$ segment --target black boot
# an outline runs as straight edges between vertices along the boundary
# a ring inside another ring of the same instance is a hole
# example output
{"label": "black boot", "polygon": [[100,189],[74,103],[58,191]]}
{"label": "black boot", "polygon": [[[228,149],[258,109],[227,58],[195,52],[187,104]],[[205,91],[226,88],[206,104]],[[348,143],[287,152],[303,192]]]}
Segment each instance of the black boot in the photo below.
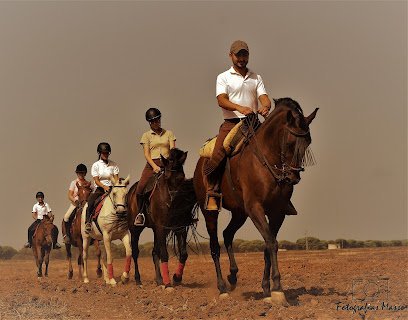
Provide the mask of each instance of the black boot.
{"label": "black boot", "polygon": [[70,227],[71,225],[69,221],[67,222],[64,221],[65,228],[65,232],[64,243],[66,244],[70,244],[71,242],[71,238]]}
{"label": "black boot", "polygon": [[135,219],[134,224],[134,225],[139,226],[143,226],[145,223],[145,216],[143,212],[144,211],[144,207],[143,209],[145,203],[144,196],[143,194],[137,194],[137,205],[139,213],[138,214]]}

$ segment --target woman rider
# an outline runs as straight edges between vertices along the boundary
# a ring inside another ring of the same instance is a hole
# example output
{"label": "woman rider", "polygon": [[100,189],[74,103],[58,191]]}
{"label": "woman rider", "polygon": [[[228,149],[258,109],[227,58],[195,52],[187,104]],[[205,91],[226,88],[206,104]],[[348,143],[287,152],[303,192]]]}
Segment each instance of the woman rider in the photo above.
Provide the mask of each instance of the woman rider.
{"label": "woman rider", "polygon": [[118,179],[119,169],[116,163],[109,159],[109,155],[111,154],[111,148],[109,144],[110,143],[102,142],[97,145],[97,152],[99,157],[97,161],[92,165],[91,172],[93,179],[94,192],[89,195],[88,202],[88,206],[86,214],[86,218],[85,231],[89,233],[92,229],[91,218],[94,208],[95,200],[106,192],[109,192],[112,186],[111,177],[117,180]]}
{"label": "woman rider", "polygon": [[77,179],[73,180],[70,184],[68,192],[68,198],[70,202],[70,205],[63,218],[65,226],[66,234],[64,237],[64,242],[69,245],[71,236],[70,231],[70,218],[74,210],[78,204],[78,189],[77,184],[82,187],[89,185],[89,181],[86,180],[85,177],[87,173],[87,167],[82,163],[77,166],[75,172],[77,176]]}
{"label": "woman rider", "polygon": [[139,143],[143,146],[144,155],[147,162],[144,168],[136,189],[137,200],[139,213],[136,217],[134,224],[141,226],[145,224],[145,217],[143,211],[143,191],[150,177],[155,173],[159,173],[161,170],[161,156],[167,158],[171,149],[175,148],[175,144],[176,138],[172,131],[163,129],[161,126],[161,112],[156,108],[149,108],[146,112],[145,117],[150,126],[150,130],[144,133]]}

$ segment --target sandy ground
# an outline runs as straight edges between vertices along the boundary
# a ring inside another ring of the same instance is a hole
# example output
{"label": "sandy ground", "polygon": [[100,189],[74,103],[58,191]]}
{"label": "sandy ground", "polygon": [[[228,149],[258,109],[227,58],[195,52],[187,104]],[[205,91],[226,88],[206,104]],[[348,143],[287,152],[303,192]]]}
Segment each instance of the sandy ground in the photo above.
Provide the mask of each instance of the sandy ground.
{"label": "sandy ground", "polygon": [[[240,269],[237,287],[226,300],[220,300],[216,286],[214,267],[210,256],[190,255],[184,274],[183,284],[170,293],[155,285],[153,266],[151,258],[140,258],[140,265],[143,287],[138,287],[133,280],[133,267],[131,282],[125,285],[119,284],[115,287],[106,286],[102,279],[97,279],[95,274],[96,260],[90,263],[90,284],[83,284],[78,278],[77,268],[74,269],[74,280],[68,280],[66,276],[67,268],[65,261],[55,260],[50,262],[49,277],[37,280],[34,261],[0,261],[0,319],[219,319],[399,319],[408,319],[408,247],[312,251],[293,251],[279,252],[279,260],[283,286],[290,306],[284,307],[266,304],[262,299],[261,281],[263,270],[263,253],[237,254],[237,262]],[[115,276],[120,276],[123,265],[123,260],[114,260]],[[222,255],[223,274],[225,278],[229,267],[226,255]],[[174,270],[177,262],[174,257],[170,262],[170,270]]]}

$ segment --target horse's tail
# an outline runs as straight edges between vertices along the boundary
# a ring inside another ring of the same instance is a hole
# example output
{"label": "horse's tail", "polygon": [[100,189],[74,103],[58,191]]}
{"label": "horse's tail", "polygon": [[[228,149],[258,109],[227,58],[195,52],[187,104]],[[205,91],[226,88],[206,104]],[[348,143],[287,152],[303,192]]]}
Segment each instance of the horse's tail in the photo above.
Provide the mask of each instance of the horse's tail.
{"label": "horse's tail", "polygon": [[191,230],[191,235],[186,240],[188,246],[192,238],[197,244],[197,237],[195,225],[197,224],[198,218],[199,208],[193,184],[193,179],[186,179],[180,186],[170,206],[169,212],[171,224],[169,227],[169,231],[167,241],[168,246],[172,247],[175,255],[179,254],[176,242],[177,235],[184,233],[188,236],[189,231]]}

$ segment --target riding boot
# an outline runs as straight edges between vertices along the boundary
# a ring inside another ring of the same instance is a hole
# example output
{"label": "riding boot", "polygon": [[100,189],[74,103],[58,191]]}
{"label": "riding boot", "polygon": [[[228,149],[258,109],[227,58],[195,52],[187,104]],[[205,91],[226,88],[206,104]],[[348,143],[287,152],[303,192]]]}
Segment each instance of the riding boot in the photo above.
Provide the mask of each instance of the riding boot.
{"label": "riding boot", "polygon": [[137,194],[137,205],[139,212],[135,219],[134,224],[134,225],[139,226],[143,226],[145,223],[145,216],[143,212],[144,210],[145,199],[143,194]]}
{"label": "riding boot", "polygon": [[207,183],[207,189],[205,205],[205,209],[209,211],[220,211],[222,206],[222,194],[218,192],[219,188],[219,183],[217,175],[217,171],[216,171],[204,176]]}
{"label": "riding boot", "polygon": [[69,221],[64,221],[65,229],[65,233],[64,242],[65,244],[69,244],[71,243],[71,239],[70,226],[71,225]]}
{"label": "riding boot", "polygon": [[89,205],[89,202],[86,213],[85,226],[85,231],[88,233],[90,233],[92,230],[91,218],[93,209],[93,206]]}
{"label": "riding boot", "polygon": [[53,229],[51,231],[51,235],[53,243],[53,249],[60,249],[61,247],[62,246],[58,243],[57,238],[58,240],[58,232],[59,234],[58,228],[54,225]]}

